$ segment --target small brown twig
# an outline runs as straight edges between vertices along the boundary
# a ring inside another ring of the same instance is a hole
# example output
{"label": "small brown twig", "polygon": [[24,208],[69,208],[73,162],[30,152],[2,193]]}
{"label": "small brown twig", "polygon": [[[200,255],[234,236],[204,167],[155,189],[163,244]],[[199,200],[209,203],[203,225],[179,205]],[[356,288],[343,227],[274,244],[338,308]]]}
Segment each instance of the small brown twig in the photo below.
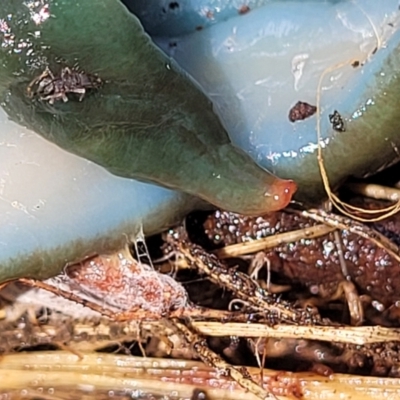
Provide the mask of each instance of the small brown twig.
{"label": "small brown twig", "polygon": [[252,393],[260,399],[271,399],[278,400],[276,396],[269,391],[267,391],[261,386],[255,382],[246,367],[239,367],[233,366],[226,362],[221,357],[211,350],[210,350],[204,337],[201,336],[185,325],[175,318],[172,322],[173,322],[177,329],[186,340],[205,364],[217,369],[220,375],[230,377],[242,387]]}
{"label": "small brown twig", "polygon": [[166,314],[154,313],[138,308],[133,308],[129,310],[118,312],[106,307],[105,305],[100,305],[79,295],[73,293],[69,291],[45,282],[33,279],[21,278],[17,281],[33,288],[45,290],[59,296],[93,310],[115,322],[125,322],[129,321],[146,322],[160,321],[165,318],[191,318],[194,320],[220,320],[242,322],[248,322],[248,316],[241,312],[237,312],[209,309],[195,306],[189,303],[184,307],[176,310],[172,310]]}
{"label": "small brown twig", "polygon": [[374,243],[374,244],[388,252],[397,262],[400,262],[400,250],[398,246],[383,235],[371,228],[361,223],[348,218],[331,213],[327,213],[321,210],[314,209],[300,211],[296,210],[291,210],[289,211],[303,216],[337,229],[345,230],[358,235]]}
{"label": "small brown twig", "polygon": [[271,320],[271,324],[275,324],[280,320],[291,323],[301,324],[303,325],[320,323],[319,316],[312,313],[307,310],[297,310],[287,302],[279,301],[274,298],[261,288],[256,281],[252,279],[247,275],[233,268],[228,268],[220,262],[216,256],[208,253],[199,246],[193,244],[189,244],[183,240],[177,241],[170,237],[169,243],[179,255],[184,257],[190,265],[205,273],[211,281],[233,292],[236,297],[247,302],[257,312],[264,314]]}

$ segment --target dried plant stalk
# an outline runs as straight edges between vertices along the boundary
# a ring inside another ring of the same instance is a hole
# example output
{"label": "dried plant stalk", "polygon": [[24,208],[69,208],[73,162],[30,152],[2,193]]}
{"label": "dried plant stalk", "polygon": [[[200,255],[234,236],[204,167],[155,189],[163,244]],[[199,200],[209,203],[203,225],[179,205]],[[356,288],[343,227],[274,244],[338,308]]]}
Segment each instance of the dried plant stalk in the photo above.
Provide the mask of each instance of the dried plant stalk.
{"label": "dried plant stalk", "polygon": [[346,187],[355,193],[371,198],[381,200],[386,200],[396,202],[400,201],[400,190],[396,188],[388,187],[380,185],[368,183],[360,183],[352,182],[348,184],[347,183]]}
{"label": "dried plant stalk", "polygon": [[246,242],[232,245],[214,251],[214,254],[221,259],[245,255],[272,248],[283,244],[297,241],[303,239],[308,238],[308,239],[320,237],[329,233],[335,230],[335,228],[322,224],[314,226],[289,232],[287,232],[255,240],[250,242]]}
{"label": "dried plant stalk", "polygon": [[[98,349],[106,346],[135,341],[145,342],[152,337],[167,337],[173,334],[174,330],[171,325],[163,320],[150,322],[131,321],[127,322],[114,322],[106,319],[87,321],[77,321],[72,318],[54,319],[43,325],[31,325],[11,324],[10,326],[2,325],[2,340],[1,347],[4,352],[10,352],[20,347],[22,342],[26,346],[35,346],[39,344],[50,344],[65,343],[70,347],[78,351],[89,351]],[[285,325],[279,324],[271,327],[266,324],[256,323],[192,321],[191,324],[199,334],[206,336],[217,337],[231,336],[287,339],[293,338],[361,345],[393,341],[399,341],[400,335],[399,329],[376,326],[370,327],[322,326],[307,326]]]}
{"label": "dried plant stalk", "polygon": [[245,274],[223,265],[215,255],[209,254],[199,246],[193,244],[189,244],[182,240],[178,242],[170,237],[167,242],[173,247],[175,253],[186,260],[190,266],[196,268],[201,272],[207,275],[209,279],[218,285],[232,291],[234,295],[248,304],[256,312],[262,313],[269,317],[271,324],[275,324],[279,321],[307,325],[319,322],[319,316],[313,314],[307,310],[298,310],[288,303],[282,301],[280,302],[275,299],[259,286],[257,282]]}
{"label": "dried plant stalk", "polygon": [[[163,396],[174,398],[190,399],[194,388],[205,390],[210,400],[256,400],[255,396],[242,389],[230,379],[220,375],[218,371],[198,362],[167,359],[157,359],[94,353],[82,355],[82,359],[68,352],[59,351],[55,352],[36,352],[5,355],[1,358],[0,365],[2,379],[0,381],[0,393],[4,394],[17,390],[37,390],[52,388],[55,397],[78,390],[87,400],[96,399],[99,392],[111,391],[115,394],[150,393],[156,398]],[[264,382],[280,400],[293,400],[300,397],[305,400],[335,400],[339,398],[355,400],[375,400],[379,398],[400,398],[400,379],[356,376],[337,374],[328,377],[324,377],[311,373],[294,373],[263,370]],[[249,372],[256,380],[260,372],[258,368],[249,368]],[[170,395],[174,392],[176,397]]]}
{"label": "dried plant stalk", "polygon": [[[115,321],[128,321],[135,320],[142,321],[159,320],[163,318],[187,317],[196,318],[225,318],[232,320],[246,322],[246,314],[199,308],[191,304],[183,286],[168,276],[159,273],[147,265],[138,262],[131,257],[130,252],[126,249],[111,255],[99,256],[68,267],[63,275],[44,283],[33,279],[19,279],[19,282],[35,288],[43,289],[89,308]],[[169,240],[176,254],[185,259],[192,266],[197,268],[217,284],[230,290],[239,298],[245,301],[254,313],[260,313],[269,319],[270,324],[275,324],[281,321],[305,325],[319,322],[319,316],[307,310],[298,310],[287,302],[279,301],[271,296],[264,290],[248,275],[226,267],[215,256],[208,253],[198,246],[181,241]]]}
{"label": "dried plant stalk", "polygon": [[219,373],[224,376],[230,377],[242,387],[246,389],[260,399],[272,399],[277,400],[276,396],[268,390],[265,390],[262,385],[256,383],[246,367],[242,366],[243,367],[232,366],[215,353],[208,348],[206,340],[183,324],[178,320],[174,320],[174,324],[203,362],[208,365],[218,369]]}
{"label": "dried plant stalk", "polygon": [[343,343],[361,345],[391,341],[400,341],[400,329],[392,328],[386,328],[378,326],[353,327],[343,326],[308,326],[276,325],[272,327],[264,324],[224,323],[203,321],[201,322],[193,322],[193,327],[203,335],[214,336],[262,337],[269,338],[277,338],[281,339],[288,338],[304,339]]}
{"label": "dried plant stalk", "polygon": [[323,223],[336,229],[347,230],[373,242],[374,244],[388,252],[397,262],[400,262],[400,250],[398,246],[383,235],[367,226],[351,219],[330,213],[327,213],[321,210],[312,209],[312,210],[303,211],[291,210],[293,212],[318,222]]}
{"label": "dried plant stalk", "polygon": [[[188,302],[180,308],[164,314],[157,312],[150,312],[139,308],[127,309],[126,311],[116,312],[106,304],[101,305],[92,300],[88,300],[87,297],[83,297],[84,293],[76,294],[68,290],[61,289],[60,287],[48,283],[32,279],[22,278],[17,281],[30,287],[47,291],[88,308],[103,316],[108,318],[113,321],[120,322],[135,321],[140,322],[160,321],[165,318],[181,318],[204,319],[227,319],[227,320],[243,322],[248,320],[247,314],[239,312],[235,312],[198,307]],[[176,283],[177,287],[180,284]]]}

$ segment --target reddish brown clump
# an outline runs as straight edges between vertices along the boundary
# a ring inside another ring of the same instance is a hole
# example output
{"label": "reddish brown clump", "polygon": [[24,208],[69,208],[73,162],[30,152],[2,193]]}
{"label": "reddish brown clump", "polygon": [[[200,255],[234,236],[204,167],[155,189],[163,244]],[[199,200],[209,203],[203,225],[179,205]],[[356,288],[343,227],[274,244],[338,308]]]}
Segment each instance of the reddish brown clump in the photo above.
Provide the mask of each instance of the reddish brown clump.
{"label": "reddish brown clump", "polygon": [[250,7],[247,5],[243,5],[238,11],[239,14],[242,15],[248,13],[250,11]]}
{"label": "reddish brown clump", "polygon": [[184,307],[187,302],[186,292],[182,286],[169,276],[158,273],[151,266],[138,262],[125,253],[121,252],[110,255],[100,255],[86,260],[80,263],[67,267],[66,274],[69,279],[65,282],[74,290],[78,290],[88,296],[95,301],[101,301],[101,305],[111,310],[126,312],[132,310],[139,309],[163,316],[174,310]]}
{"label": "reddish brown clump", "polygon": [[[337,289],[337,284],[343,280],[343,275],[333,233],[318,238],[301,240],[277,246],[266,254],[270,262],[271,270],[286,278],[290,282],[298,283],[312,289],[314,285],[319,287],[322,283],[325,288],[333,293]],[[340,236],[349,276],[357,287],[360,294],[367,294],[374,300],[379,301],[386,308],[400,301],[400,263],[393,258],[388,252],[371,241],[352,232],[346,230],[340,232]],[[316,222],[296,214],[284,212],[270,213],[261,217],[251,217],[225,212],[216,212],[213,217],[209,217],[205,224],[206,232],[209,238],[217,244],[229,245],[314,226]],[[384,233],[389,237],[398,238],[400,233],[400,213],[381,222],[375,228]]]}
{"label": "reddish brown clump", "polygon": [[318,108],[305,102],[298,101],[290,110],[289,113],[289,120],[292,122],[303,120],[315,114]]}

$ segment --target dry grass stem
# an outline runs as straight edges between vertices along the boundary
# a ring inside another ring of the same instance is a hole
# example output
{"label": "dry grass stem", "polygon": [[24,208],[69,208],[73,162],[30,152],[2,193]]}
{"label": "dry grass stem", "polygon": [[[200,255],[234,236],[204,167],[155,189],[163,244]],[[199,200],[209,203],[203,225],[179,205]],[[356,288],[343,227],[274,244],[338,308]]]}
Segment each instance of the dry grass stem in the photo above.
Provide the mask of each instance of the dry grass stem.
{"label": "dry grass stem", "polygon": [[[35,352],[3,355],[0,362],[1,377],[0,384],[0,392],[4,394],[25,390],[42,393],[49,388],[53,389],[55,398],[99,398],[100,394],[108,394],[111,389],[115,395],[119,392],[130,394],[141,390],[144,396],[150,393],[154,396],[167,396],[173,393],[186,400],[191,398],[194,387],[205,390],[209,400],[257,400],[256,396],[242,389],[229,378],[221,375],[219,371],[198,362],[168,359],[158,359],[95,353],[84,354],[82,360],[68,352]],[[294,400],[298,398],[305,400],[337,400],[339,395],[342,399],[360,400],[395,399],[400,397],[400,379],[394,378],[369,377],[335,374],[329,377],[325,377],[312,373],[300,373],[280,372],[264,369],[263,374],[263,382],[281,400]],[[258,368],[247,368],[255,379],[260,373]],[[54,370],[54,363],[57,363],[57,371]],[[80,396],[72,397],[76,391]],[[164,377],[160,381],[160,374]]]}
{"label": "dry grass stem", "polygon": [[214,251],[214,254],[221,259],[240,256],[249,254],[273,248],[283,244],[297,241],[302,239],[309,238],[307,239],[316,238],[327,234],[337,229],[325,224],[322,224],[311,227],[283,233],[252,241],[231,245]]}
{"label": "dry grass stem", "polygon": [[[7,348],[11,351],[19,346],[21,342],[28,346],[33,346],[37,344],[54,344],[64,342],[71,348],[77,351],[88,351],[115,344],[133,341],[146,342],[149,338],[162,336],[167,337],[175,333],[171,326],[163,320],[150,322],[131,321],[127,322],[113,322],[107,319],[82,322],[63,318],[58,321],[54,320],[51,325],[30,326],[26,329],[14,326],[8,329],[3,328],[2,335],[2,347]],[[400,340],[400,329],[375,326],[371,327],[323,326],[301,326],[280,324],[272,326],[260,323],[194,321],[190,323],[200,335],[215,337],[235,336],[247,338],[256,337],[285,339],[289,338],[336,342],[359,345]]]}
{"label": "dry grass stem", "polygon": [[374,184],[366,183],[359,183],[351,182],[345,186],[354,193],[362,195],[371,198],[379,200],[386,200],[396,202],[400,201],[400,189]]}
{"label": "dry grass stem", "polygon": [[88,308],[113,321],[123,322],[130,321],[145,322],[156,321],[160,321],[165,318],[179,318],[206,319],[217,319],[221,320],[225,319],[237,321],[247,321],[247,316],[243,313],[197,307],[189,303],[184,307],[169,312],[164,314],[156,313],[152,313],[146,310],[140,309],[135,309],[118,312],[113,311],[105,306],[98,304],[69,291],[35,279],[21,278],[17,281],[33,288],[45,290],[59,296]]}
{"label": "dry grass stem", "polygon": [[291,210],[291,211],[318,222],[323,223],[334,228],[351,232],[360,236],[372,242],[389,253],[397,262],[400,262],[400,250],[398,246],[383,235],[365,225],[351,219],[330,213],[327,213],[321,210],[311,209],[313,210],[301,211]]}
{"label": "dry grass stem", "polygon": [[286,325],[282,324],[271,327],[264,324],[225,323],[200,321],[198,322],[193,322],[193,326],[199,332],[204,335],[211,336],[221,336],[257,337],[276,338],[280,339],[289,338],[304,339],[353,344],[362,345],[381,342],[394,341],[400,341],[400,329],[392,328],[386,328],[378,326],[355,327],[341,326],[300,326]]}
{"label": "dry grass stem", "polygon": [[[206,274],[211,281],[233,292],[235,296],[251,305],[257,312],[268,313],[273,313],[278,317],[289,322],[300,321],[301,318],[298,312],[285,303],[280,303],[268,296],[268,293],[261,289],[258,284],[247,275],[229,268],[220,263],[218,259],[208,254],[198,246],[191,246],[181,243],[176,244],[177,253],[185,258],[189,264]],[[307,313],[303,311],[303,319],[307,319],[309,323],[313,320],[313,316],[307,317]]]}
{"label": "dry grass stem", "polygon": [[242,367],[233,366],[226,362],[217,354],[211,350],[210,350],[204,337],[199,335],[178,320],[174,320],[173,322],[178,330],[203,362],[207,365],[217,369],[219,373],[224,376],[230,377],[242,387],[247,390],[258,398],[263,400],[270,399],[279,400],[273,394],[255,382],[246,367],[242,366]]}

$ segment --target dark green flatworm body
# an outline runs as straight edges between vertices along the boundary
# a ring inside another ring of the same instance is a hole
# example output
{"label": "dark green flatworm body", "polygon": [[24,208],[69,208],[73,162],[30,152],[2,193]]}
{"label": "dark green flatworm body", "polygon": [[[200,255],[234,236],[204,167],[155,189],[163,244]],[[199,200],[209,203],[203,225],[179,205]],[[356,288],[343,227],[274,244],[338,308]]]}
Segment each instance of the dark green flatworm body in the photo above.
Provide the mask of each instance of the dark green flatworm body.
{"label": "dark green flatworm body", "polygon": [[[0,36],[0,89],[4,107],[12,119],[30,128],[66,150],[98,163],[116,175],[151,182],[196,195],[219,207],[247,214],[261,213],[281,208],[287,204],[295,188],[292,182],[278,179],[261,168],[245,153],[233,146],[207,98],[154,46],[136,18],[130,14],[118,0],[81,1],[53,0],[46,5],[29,3],[21,0],[12,0],[1,4],[0,11],[3,27]],[[66,102],[56,98],[53,105],[45,97],[29,93],[30,84],[47,69],[58,78],[65,67],[92,76],[96,76],[104,83],[98,89],[88,90],[80,102],[78,94],[68,93]]]}

